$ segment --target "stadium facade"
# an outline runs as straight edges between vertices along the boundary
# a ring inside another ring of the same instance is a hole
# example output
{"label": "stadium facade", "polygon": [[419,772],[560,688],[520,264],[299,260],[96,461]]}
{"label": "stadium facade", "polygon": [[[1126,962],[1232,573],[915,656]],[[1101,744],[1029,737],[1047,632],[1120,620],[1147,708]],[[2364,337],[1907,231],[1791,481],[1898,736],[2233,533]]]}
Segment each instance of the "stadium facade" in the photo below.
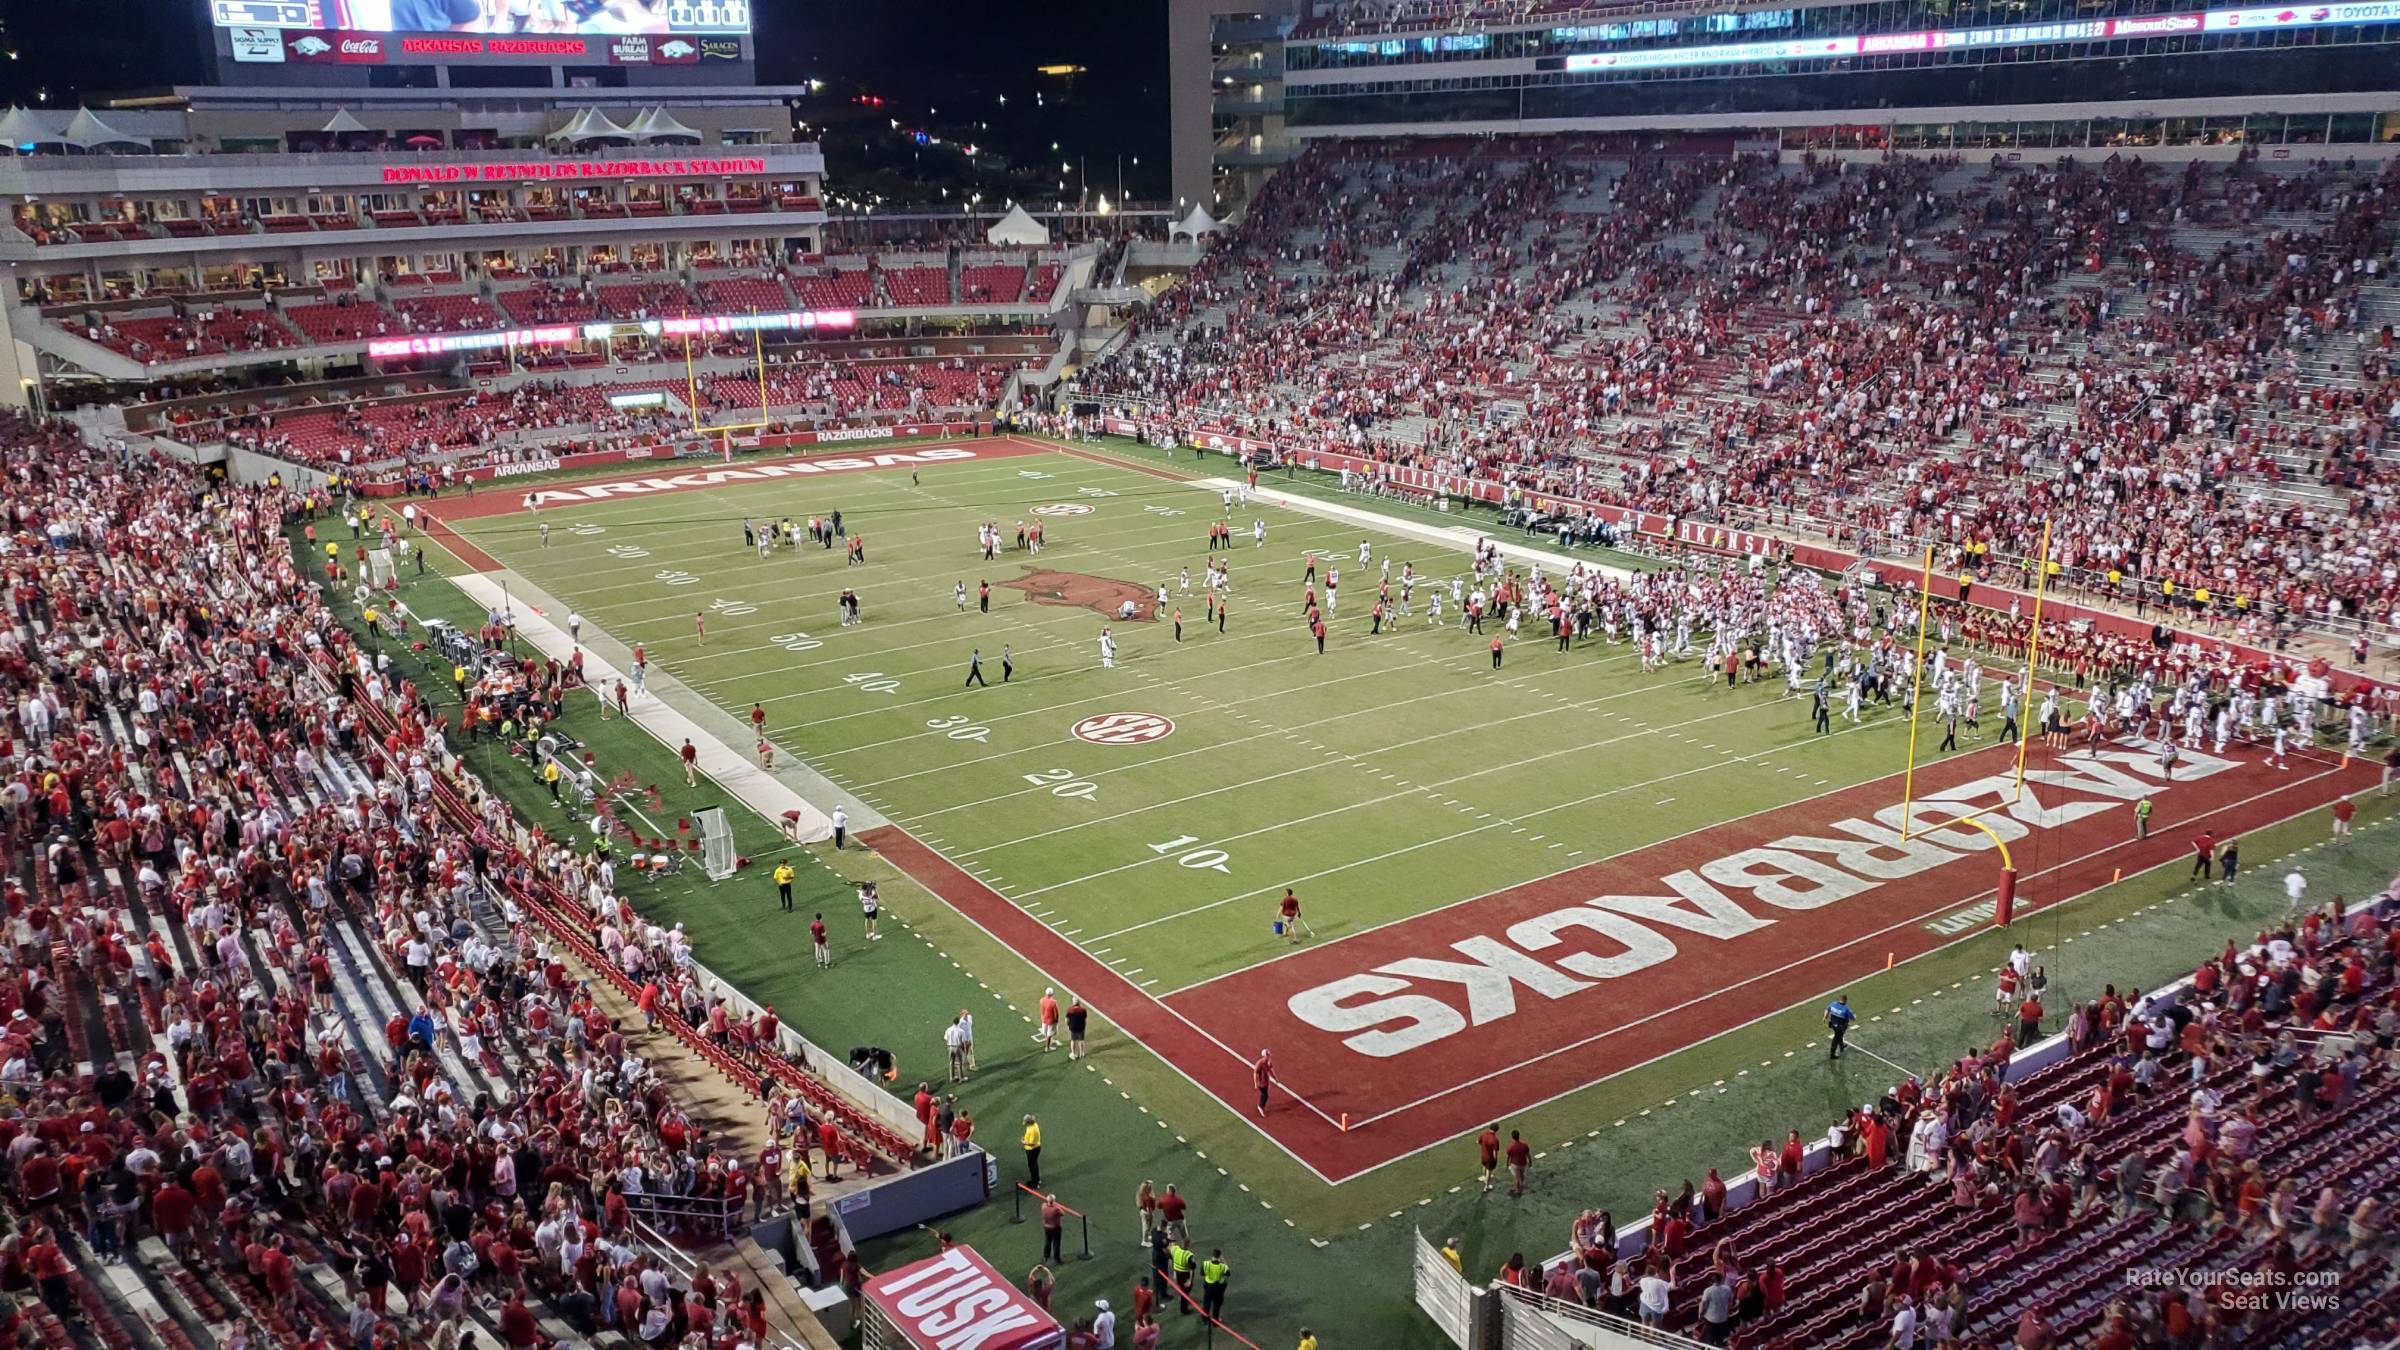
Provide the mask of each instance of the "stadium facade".
{"label": "stadium facade", "polygon": [[1173,0],[1169,29],[1175,192],[1223,211],[1312,138],[1522,132],[1712,132],[1740,146],[2017,153],[2119,148],[2347,146],[2346,154],[2400,138],[2400,4],[2170,9],[2136,1],[1927,4],[1910,0],[1757,6],[1709,3],[1596,6],[1425,3],[1336,6],[1227,0]]}
{"label": "stadium facade", "polygon": [[[532,7],[514,32],[485,17],[444,32],[408,31],[415,8],[357,0],[207,0],[211,81],[80,109],[11,109],[0,115],[1,258],[10,282],[0,306],[0,396],[21,407],[117,406],[179,417],[208,410],[177,401],[287,389],[272,402],[330,403],[404,392],[410,397],[505,396],[523,379],[684,384],[688,346],[703,377],[771,363],[810,368],[766,397],[811,409],[797,416],[927,417],[953,397],[984,405],[990,381],[956,367],[997,356],[982,334],[1039,334],[1067,304],[1069,263],[1088,276],[1093,248],[1048,247],[1046,231],[1020,215],[987,247],[989,219],[893,220],[880,248],[843,250],[830,236],[824,156],[804,120],[810,87],[758,84],[746,3],[705,0],[654,5],[646,32],[613,31],[608,9]],[[1047,343],[1004,343],[1008,363]],[[868,344],[906,334],[913,347]]]}

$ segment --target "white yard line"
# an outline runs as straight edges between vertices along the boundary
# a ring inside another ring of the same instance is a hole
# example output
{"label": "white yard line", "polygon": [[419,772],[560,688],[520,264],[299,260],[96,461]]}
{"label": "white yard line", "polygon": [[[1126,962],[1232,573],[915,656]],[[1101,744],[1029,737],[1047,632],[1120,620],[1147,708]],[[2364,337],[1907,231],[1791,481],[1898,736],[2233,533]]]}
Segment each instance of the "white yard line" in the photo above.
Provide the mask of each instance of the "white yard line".
{"label": "white yard line", "polygon": [[[1265,486],[1249,491],[1254,504],[1271,498],[1274,505],[1292,511],[1350,523],[1430,543],[1471,555],[1478,539],[1498,544],[1503,561],[1534,561],[1563,574],[1579,564],[1622,580],[1636,575],[1631,570],[1498,539],[1487,531],[1465,526],[1433,526],[1384,515],[1369,509],[1301,494],[1274,497]],[[1215,494],[1244,487],[1230,478],[1191,479],[1188,485]],[[1338,565],[1344,558],[1338,551],[1328,556]],[[1273,530],[1269,530],[1270,543],[1277,539]]]}
{"label": "white yard line", "polygon": [[[630,719],[674,754],[687,739],[696,748],[698,769],[771,824],[784,830],[786,813],[799,812],[799,834],[804,841],[832,837],[830,814],[757,765],[751,756],[735,751],[652,692],[630,703]],[[559,625],[531,607],[537,597],[546,607],[557,608],[555,600],[536,592],[517,595],[515,634],[564,667],[578,646]],[[500,584],[489,574],[471,573],[449,578],[471,601],[492,610],[505,602]],[[587,690],[597,699],[624,674],[588,646],[583,649]],[[853,830],[873,827],[868,818],[852,821]]]}

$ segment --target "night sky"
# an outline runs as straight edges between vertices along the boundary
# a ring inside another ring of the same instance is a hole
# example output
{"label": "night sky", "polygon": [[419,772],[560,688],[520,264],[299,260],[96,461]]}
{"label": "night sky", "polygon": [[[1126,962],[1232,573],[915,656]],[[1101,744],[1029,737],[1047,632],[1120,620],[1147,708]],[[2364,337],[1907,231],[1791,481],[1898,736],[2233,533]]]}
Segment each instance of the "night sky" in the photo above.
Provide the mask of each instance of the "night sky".
{"label": "night sky", "polygon": [[[846,164],[864,181],[902,175],[923,186],[995,182],[991,167],[971,176],[957,157],[917,152],[909,133],[922,129],[954,145],[970,140],[1013,167],[1019,185],[1037,174],[1053,189],[1059,160],[1079,165],[1091,191],[1115,194],[1120,159],[1127,187],[1137,196],[1163,193],[1167,167],[1163,0],[758,0],[759,79],[780,85],[822,79],[827,89],[801,114],[826,133],[837,190]],[[32,106],[73,106],[78,100],[201,80],[206,69],[200,0],[0,0],[0,15],[14,59],[0,62],[0,100]],[[1087,71],[1068,82],[1035,74],[1036,65],[1077,64]],[[851,101],[862,92],[886,100],[871,116]]]}

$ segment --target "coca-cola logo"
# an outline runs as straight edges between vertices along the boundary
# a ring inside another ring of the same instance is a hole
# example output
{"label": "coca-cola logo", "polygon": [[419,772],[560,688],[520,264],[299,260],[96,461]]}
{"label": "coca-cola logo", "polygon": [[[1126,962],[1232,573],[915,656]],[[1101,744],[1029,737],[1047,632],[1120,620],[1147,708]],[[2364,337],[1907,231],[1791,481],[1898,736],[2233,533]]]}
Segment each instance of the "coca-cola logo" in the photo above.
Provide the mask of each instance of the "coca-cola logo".
{"label": "coca-cola logo", "polygon": [[384,58],[385,53],[384,40],[378,36],[344,36],[337,45],[338,55],[340,61],[354,63],[380,63]]}

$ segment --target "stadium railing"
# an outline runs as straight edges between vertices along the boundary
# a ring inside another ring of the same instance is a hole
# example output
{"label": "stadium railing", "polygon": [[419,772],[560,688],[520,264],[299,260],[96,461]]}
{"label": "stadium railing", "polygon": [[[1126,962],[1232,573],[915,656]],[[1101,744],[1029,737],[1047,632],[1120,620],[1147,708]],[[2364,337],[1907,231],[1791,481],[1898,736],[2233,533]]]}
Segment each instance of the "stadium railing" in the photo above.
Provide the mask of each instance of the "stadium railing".
{"label": "stadium railing", "polygon": [[[1024,1198],[1031,1195],[1037,1203],[1036,1210],[1038,1215],[1040,1204],[1050,1201],[1050,1194],[1037,1190],[1025,1183],[1019,1182],[1012,1193],[1012,1224],[1019,1224],[1025,1221]],[[1078,1219],[1081,1229],[1081,1251],[1078,1259],[1087,1261],[1093,1258],[1090,1240],[1088,1216],[1083,1212],[1062,1204],[1061,1209],[1068,1215]]]}
{"label": "stadium railing", "polygon": [[636,1194],[628,1193],[623,1196],[630,1211],[644,1224],[660,1232],[687,1235],[706,1235],[729,1242],[749,1228],[742,1199],[735,1197],[687,1196],[650,1193]]}
{"label": "stadium railing", "polygon": [[1203,1323],[1204,1345],[1213,1347],[1220,1332],[1232,1343],[1253,1350],[1262,1350],[1255,1342],[1237,1332],[1221,1320],[1208,1313],[1200,1302],[1173,1280],[1164,1281],[1164,1288],[1179,1300],[1189,1313],[1200,1317]]}
{"label": "stadium railing", "polygon": [[[2013,1053],[2002,1074],[2001,1082],[2018,1083],[2075,1053],[2063,1029]],[[2191,975],[2142,995],[2128,1016],[2137,1018],[2178,1002],[2195,987]],[[1739,1175],[1728,1184],[1724,1209],[1729,1213],[1760,1200],[1756,1174],[1747,1157],[1738,1161]],[[1616,1259],[1638,1256],[1650,1249],[1650,1216],[1645,1216],[1619,1229]],[[1807,1177],[1840,1160],[1829,1133],[1818,1137],[1805,1148],[1800,1176]],[[2352,913],[2364,910],[2383,916],[2400,904],[2400,876],[2392,884],[2352,908]],[[1579,1263],[1579,1254],[1571,1249],[1555,1254],[1541,1264],[1545,1270],[1562,1263]],[[2264,944],[2253,944],[2246,950],[2253,954],[2264,951]],[[1418,1276],[1421,1302],[1425,1276],[1421,1268]],[[1689,1344],[1681,1340],[1670,1340],[1670,1344]]]}

